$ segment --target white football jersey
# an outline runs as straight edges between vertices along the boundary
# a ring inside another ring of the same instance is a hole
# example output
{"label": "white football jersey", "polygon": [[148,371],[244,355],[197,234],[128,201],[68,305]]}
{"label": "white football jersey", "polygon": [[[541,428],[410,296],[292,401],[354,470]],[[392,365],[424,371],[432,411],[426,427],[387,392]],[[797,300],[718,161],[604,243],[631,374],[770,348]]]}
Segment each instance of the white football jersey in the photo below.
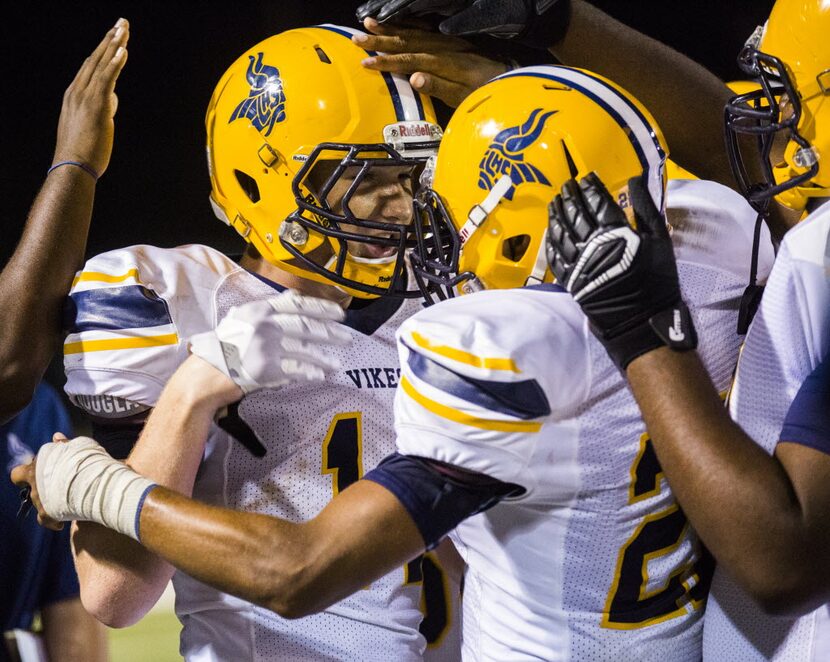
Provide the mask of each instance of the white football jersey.
{"label": "white football jersey", "polygon": [[[216,505],[299,521],[313,518],[331,498],[395,450],[391,407],[400,376],[393,334],[402,321],[421,307],[420,302],[379,299],[346,315],[354,340],[349,346],[326,349],[340,361],[342,368],[323,382],[259,391],[244,398],[238,412],[268,448],[264,458],[257,458],[222,430],[213,426],[194,488],[194,498]],[[74,401],[95,415],[124,415],[155,404],[165,382],[187,355],[187,339],[194,334],[213,328],[232,306],[275,295],[275,286],[243,269],[215,250],[200,245],[169,249],[138,246],[104,254],[91,260],[77,278],[70,296],[72,327],[65,345],[66,391]],[[174,577],[177,614],[182,623],[181,652],[188,660],[419,660],[426,641],[419,631],[421,586],[420,567],[414,561],[319,614],[296,620],[285,620],[272,612],[220,592],[178,571]]]}
{"label": "white football jersey", "polygon": [[[398,451],[431,458],[519,485],[525,492],[463,522],[451,535],[467,565],[463,603],[463,656],[465,660],[699,661],[703,610],[710,571],[696,539],[665,481],[637,407],[625,381],[588,328],[587,321],[572,297],[556,285],[510,290],[493,290],[453,299],[419,313],[403,324],[398,334],[402,374],[395,405]],[[747,282],[755,215],[737,194],[709,181],[671,182],[667,198],[683,295],[690,308],[700,339],[699,352],[716,386],[724,391],[729,385],[741,342],[735,331],[739,301]],[[762,254],[761,276],[773,259],[768,242]]]}
{"label": "white football jersey", "polygon": [[[730,399],[730,413],[749,435],[770,454],[774,452],[788,410],[800,386],[830,349],[830,205],[825,205],[785,235],[754,321],[747,336]],[[704,655],[706,660],[751,662],[757,660],[816,662],[830,659],[830,618],[827,605],[801,618],[770,617],[765,614],[725,571],[715,573],[706,619]]]}

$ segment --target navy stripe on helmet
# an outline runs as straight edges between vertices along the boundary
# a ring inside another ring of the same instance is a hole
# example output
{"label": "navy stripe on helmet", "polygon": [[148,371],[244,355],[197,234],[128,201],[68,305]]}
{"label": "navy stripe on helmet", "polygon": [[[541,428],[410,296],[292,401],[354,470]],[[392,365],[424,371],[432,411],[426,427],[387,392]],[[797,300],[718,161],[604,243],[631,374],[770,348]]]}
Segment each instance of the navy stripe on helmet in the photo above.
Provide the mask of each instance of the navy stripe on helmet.
{"label": "navy stripe on helmet", "polygon": [[[626,132],[643,169],[647,171],[665,161],[666,154],[655,133],[651,124],[645,117],[638,107],[616,89],[603,80],[584,71],[566,67],[530,67],[509,72],[500,76],[495,79],[526,76],[547,79],[566,85],[579,91],[603,108],[618,124],[623,129],[632,127],[607,100],[565,75],[557,76],[555,70],[566,71],[576,76],[583,77],[601,86],[634,113],[650,137],[651,145],[645,146],[634,132]],[[651,163],[646,153],[646,149],[655,149],[659,163]]]}
{"label": "navy stripe on helmet", "polygon": [[[389,95],[392,99],[392,104],[395,109],[395,117],[399,122],[405,120],[406,116],[398,89],[390,73],[386,71],[379,71],[380,75],[383,76],[383,81],[389,91]],[[335,25],[326,24],[315,26],[321,29],[340,35],[351,41],[353,35],[359,34],[359,30],[350,33],[346,28],[342,28]],[[371,57],[375,57],[378,54],[374,51],[363,50]],[[417,103],[420,105],[420,98]],[[423,110],[420,115],[423,116]]]}
{"label": "navy stripe on helmet", "polygon": [[[383,78],[391,97],[397,121],[405,121],[413,118],[407,118],[403,102],[394,78],[392,74],[388,72],[379,72]],[[351,37],[355,34],[360,34],[360,30],[349,31],[349,29],[328,24],[323,24],[315,27],[333,32],[347,38],[351,41]],[[421,100],[419,94],[413,90],[414,99],[417,106],[418,119],[424,119],[425,117]],[[363,49],[371,57],[378,56],[377,52]]]}

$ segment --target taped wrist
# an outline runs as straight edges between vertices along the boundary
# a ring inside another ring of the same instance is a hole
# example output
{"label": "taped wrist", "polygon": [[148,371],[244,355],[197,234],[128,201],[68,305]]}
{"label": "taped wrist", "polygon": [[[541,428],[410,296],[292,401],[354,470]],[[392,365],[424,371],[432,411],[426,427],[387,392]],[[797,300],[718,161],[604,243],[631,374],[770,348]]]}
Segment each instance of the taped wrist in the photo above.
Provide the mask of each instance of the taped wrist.
{"label": "taped wrist", "polygon": [[80,437],[67,442],[46,444],[39,450],[36,466],[36,477],[40,498],[48,515],[58,521],[78,520],[96,522],[139,541],[138,521],[141,507],[147,494],[156,484],[138,474],[121,462],[115,460],[92,438]]}

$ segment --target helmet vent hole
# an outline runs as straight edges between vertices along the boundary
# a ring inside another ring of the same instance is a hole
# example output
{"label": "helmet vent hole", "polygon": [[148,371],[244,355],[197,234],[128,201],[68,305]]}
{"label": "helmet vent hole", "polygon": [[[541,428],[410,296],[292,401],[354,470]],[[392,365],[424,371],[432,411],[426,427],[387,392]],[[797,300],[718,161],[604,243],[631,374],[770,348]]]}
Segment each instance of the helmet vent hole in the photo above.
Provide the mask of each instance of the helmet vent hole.
{"label": "helmet vent hole", "polygon": [[571,178],[576,178],[579,172],[579,170],[575,163],[573,158],[564,140],[561,141],[561,142],[568,167]]}
{"label": "helmet vent hole", "polygon": [[315,50],[320,61],[326,64],[331,64],[331,60],[323,49],[319,45],[315,45]]}
{"label": "helmet vent hole", "polygon": [[253,203],[258,203],[261,197],[258,186],[255,180],[247,174],[239,170],[234,170],[237,181],[244,192]]}
{"label": "helmet vent hole", "polygon": [[479,101],[471,107],[467,109],[468,114],[473,112],[480,106],[491,98],[490,94]]}
{"label": "helmet vent hole", "polygon": [[529,247],[531,237],[527,234],[522,234],[511,237],[505,240],[502,245],[502,255],[507,259],[516,262],[521,261]]}

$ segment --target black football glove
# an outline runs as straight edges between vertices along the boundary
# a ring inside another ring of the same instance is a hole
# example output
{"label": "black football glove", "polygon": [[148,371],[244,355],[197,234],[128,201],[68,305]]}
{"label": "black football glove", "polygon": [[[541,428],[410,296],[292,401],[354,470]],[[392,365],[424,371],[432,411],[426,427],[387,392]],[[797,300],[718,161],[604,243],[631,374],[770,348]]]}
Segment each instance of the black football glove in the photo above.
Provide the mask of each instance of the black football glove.
{"label": "black football glove", "polygon": [[545,49],[559,41],[566,32],[570,15],[570,0],[368,0],[357,9],[358,21],[371,16],[382,22],[395,18],[428,14],[440,14],[448,17],[440,23],[439,28],[443,34],[461,36],[484,34],[514,41],[534,48]]}
{"label": "black football glove", "polygon": [[572,294],[589,319],[592,331],[604,345],[614,362],[623,370],[637,357],[665,345],[680,352],[697,347],[697,336],[688,309],[682,300],[673,248],[664,217],[655,207],[643,176],[629,180],[629,195],[636,219],[636,230],[631,227],[624,212],[595,174],[591,173],[579,182],[568,180],[549,206],[549,229],[546,248],[548,261],[558,282]]}
{"label": "black football glove", "polygon": [[369,0],[359,6],[356,11],[357,20],[362,23],[365,18],[371,17],[382,23],[392,19],[397,19],[428,14],[434,14],[449,16],[471,5],[475,0]]}

